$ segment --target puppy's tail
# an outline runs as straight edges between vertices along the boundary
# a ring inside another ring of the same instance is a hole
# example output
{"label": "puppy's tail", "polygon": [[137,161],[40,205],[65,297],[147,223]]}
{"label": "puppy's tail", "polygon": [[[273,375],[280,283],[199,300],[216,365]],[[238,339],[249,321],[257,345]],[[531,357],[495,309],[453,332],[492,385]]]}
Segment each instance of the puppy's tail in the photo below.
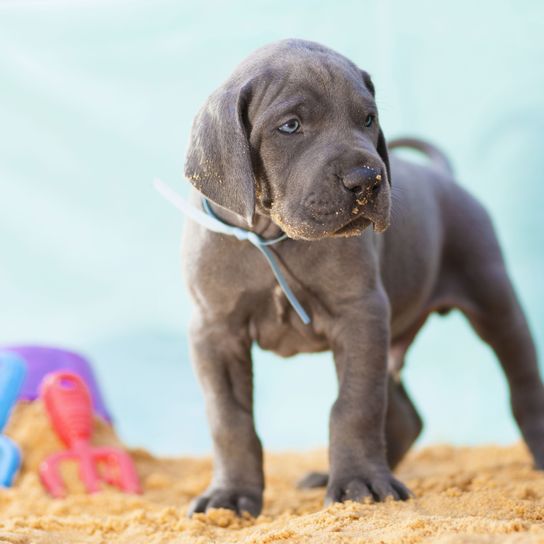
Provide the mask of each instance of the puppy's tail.
{"label": "puppy's tail", "polygon": [[390,150],[403,147],[415,149],[428,156],[433,164],[440,169],[449,173],[450,175],[454,173],[451,163],[443,152],[433,145],[423,140],[415,138],[410,138],[398,138],[393,140],[388,143],[388,147]]}

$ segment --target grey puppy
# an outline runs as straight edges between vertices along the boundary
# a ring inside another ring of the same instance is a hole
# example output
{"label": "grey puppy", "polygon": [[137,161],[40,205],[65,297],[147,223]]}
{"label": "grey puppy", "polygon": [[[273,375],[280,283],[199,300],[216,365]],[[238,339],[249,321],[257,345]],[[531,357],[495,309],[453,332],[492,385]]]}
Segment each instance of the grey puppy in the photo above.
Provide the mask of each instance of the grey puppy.
{"label": "grey puppy", "polygon": [[257,515],[261,510],[264,483],[262,449],[253,420],[251,347],[254,342],[283,356],[332,350],[340,388],[330,416],[330,476],[313,474],[304,483],[308,485],[327,484],[326,501],[406,499],[410,493],[391,473],[420,432],[422,423],[398,376],[407,350],[430,313],[460,309],[483,340],[493,348],[507,377],[513,413],[538,468],[544,468],[544,390],[529,329],[507,274],[490,218],[481,205],[453,180],[447,161],[435,147],[418,141],[397,142],[417,147],[431,156],[427,166],[388,156],[369,75],[340,54],[313,42],[286,40],[261,48],[240,64],[225,84],[212,94],[195,118],[186,163],[186,175],[196,188],[194,202],[199,206],[201,193],[211,200],[213,211],[226,222],[248,228],[268,239],[285,232],[289,238],[273,247],[291,286],[313,321],[305,326],[287,302],[263,256],[250,244],[206,229],[189,221],[184,234],[184,269],[195,307],[190,333],[192,357],[205,397],[214,446],[214,478],[209,488],[193,502],[191,513],[219,507]]}

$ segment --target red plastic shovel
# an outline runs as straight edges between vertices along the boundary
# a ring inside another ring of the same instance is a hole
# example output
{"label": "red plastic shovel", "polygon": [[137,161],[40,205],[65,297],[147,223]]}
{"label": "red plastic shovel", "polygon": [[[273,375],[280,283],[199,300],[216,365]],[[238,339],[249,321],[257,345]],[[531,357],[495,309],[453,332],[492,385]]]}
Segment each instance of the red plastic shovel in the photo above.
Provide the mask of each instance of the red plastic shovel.
{"label": "red plastic shovel", "polygon": [[[136,471],[131,458],[124,450],[112,447],[92,447],[90,441],[92,435],[93,415],[91,396],[88,388],[85,383],[76,373],[60,371],[52,373],[46,376],[41,384],[40,393],[55,432],[67,447],[65,451],[53,454],[44,460],[40,467],[40,475],[44,486],[53,497],[62,498],[67,493],[60,474],[59,463],[69,460],[78,461],[80,477],[88,493],[100,491],[100,481],[104,481],[128,493],[140,493],[141,489]],[[102,474],[99,468],[103,469]]]}

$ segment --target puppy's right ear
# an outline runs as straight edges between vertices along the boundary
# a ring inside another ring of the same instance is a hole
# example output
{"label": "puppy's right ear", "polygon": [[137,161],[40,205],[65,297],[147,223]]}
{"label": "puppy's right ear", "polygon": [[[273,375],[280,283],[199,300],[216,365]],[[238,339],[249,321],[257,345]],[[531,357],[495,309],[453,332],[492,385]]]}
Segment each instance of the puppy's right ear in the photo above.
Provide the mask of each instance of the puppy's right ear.
{"label": "puppy's right ear", "polygon": [[221,87],[211,95],[194,119],[185,165],[185,175],[194,186],[206,197],[215,203],[242,216],[251,226],[255,209],[255,181],[251,160],[249,143],[244,121],[249,95],[249,84],[239,87],[233,85]]}
{"label": "puppy's right ear", "polygon": [[[384,164],[386,171],[388,181],[391,186],[391,174],[389,158],[387,146],[383,132],[380,126],[379,131],[377,146],[377,151],[381,158]],[[374,98],[376,94],[374,85],[369,74],[363,70],[361,70],[364,82],[367,88]]]}

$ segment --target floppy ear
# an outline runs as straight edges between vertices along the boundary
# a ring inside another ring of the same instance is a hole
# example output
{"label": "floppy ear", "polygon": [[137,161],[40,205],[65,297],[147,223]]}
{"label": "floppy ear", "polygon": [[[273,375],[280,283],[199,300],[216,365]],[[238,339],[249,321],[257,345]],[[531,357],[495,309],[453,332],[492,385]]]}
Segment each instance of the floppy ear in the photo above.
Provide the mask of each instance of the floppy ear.
{"label": "floppy ear", "polygon": [[[386,169],[387,176],[389,184],[391,185],[391,176],[389,159],[387,147],[384,135],[382,130],[380,126],[379,131],[377,146],[377,151],[385,165]],[[363,76],[363,80],[366,86],[371,93],[375,99],[375,88],[369,74],[365,71],[361,71]]]}
{"label": "floppy ear", "polygon": [[251,225],[255,209],[255,181],[251,162],[249,142],[243,120],[246,112],[249,93],[249,85],[239,86],[233,84],[216,90],[208,99],[194,119],[185,165],[185,175],[194,186],[205,196],[215,203],[241,216]]}

